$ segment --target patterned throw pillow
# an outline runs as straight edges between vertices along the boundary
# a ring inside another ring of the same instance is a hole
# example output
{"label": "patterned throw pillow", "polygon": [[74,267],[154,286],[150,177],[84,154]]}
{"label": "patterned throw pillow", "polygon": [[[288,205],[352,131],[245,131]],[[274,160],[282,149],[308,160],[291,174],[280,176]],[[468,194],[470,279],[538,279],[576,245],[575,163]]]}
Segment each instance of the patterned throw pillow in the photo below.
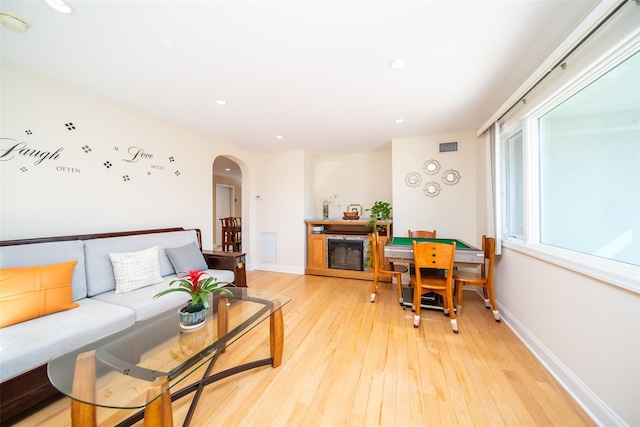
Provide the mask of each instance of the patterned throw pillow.
{"label": "patterned throw pillow", "polygon": [[111,260],[113,268],[116,285],[115,294],[127,292],[163,281],[160,271],[159,252],[158,245],[147,249],[138,252],[118,253],[110,253],[109,256]]}
{"label": "patterned throw pillow", "polygon": [[165,251],[178,277],[185,276],[190,270],[207,270],[208,268],[207,264],[196,242],[193,242],[184,246],[173,248],[165,248]]}

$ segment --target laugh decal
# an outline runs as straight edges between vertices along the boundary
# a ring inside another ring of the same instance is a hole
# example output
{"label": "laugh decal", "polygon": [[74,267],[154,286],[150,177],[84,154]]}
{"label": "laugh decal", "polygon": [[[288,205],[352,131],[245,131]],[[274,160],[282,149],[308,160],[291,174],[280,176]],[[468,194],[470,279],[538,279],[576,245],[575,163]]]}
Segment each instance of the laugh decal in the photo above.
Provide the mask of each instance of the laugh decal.
{"label": "laugh decal", "polygon": [[[0,137],[0,163],[3,168],[14,167],[25,174],[36,169],[55,172],[79,174],[99,168],[108,170],[114,177],[126,183],[136,179],[164,172],[166,167],[175,167],[175,156],[159,156],[145,147],[139,146],[131,146],[125,147],[115,146],[105,152],[84,142],[79,144],[75,147],[49,147],[39,139],[36,131],[25,130],[26,136],[24,140],[8,137]],[[78,133],[78,127],[72,122],[68,122],[63,125],[70,132]],[[175,177],[180,176],[180,171],[176,169],[172,172]]]}

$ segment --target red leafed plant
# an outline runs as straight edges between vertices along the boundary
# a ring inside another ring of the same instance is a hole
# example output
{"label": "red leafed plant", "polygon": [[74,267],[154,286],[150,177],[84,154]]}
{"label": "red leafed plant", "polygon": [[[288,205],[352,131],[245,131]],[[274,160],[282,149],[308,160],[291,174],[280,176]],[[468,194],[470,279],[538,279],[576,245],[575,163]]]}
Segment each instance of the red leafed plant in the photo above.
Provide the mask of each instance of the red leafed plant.
{"label": "red leafed plant", "polygon": [[154,298],[173,292],[186,292],[191,296],[191,300],[187,307],[197,308],[199,306],[207,309],[209,306],[208,294],[218,292],[226,293],[232,295],[231,291],[224,286],[233,285],[228,282],[217,282],[215,278],[208,276],[206,272],[201,270],[190,270],[187,274],[178,279],[171,281],[170,286],[176,284],[180,287],[167,289],[155,295]]}

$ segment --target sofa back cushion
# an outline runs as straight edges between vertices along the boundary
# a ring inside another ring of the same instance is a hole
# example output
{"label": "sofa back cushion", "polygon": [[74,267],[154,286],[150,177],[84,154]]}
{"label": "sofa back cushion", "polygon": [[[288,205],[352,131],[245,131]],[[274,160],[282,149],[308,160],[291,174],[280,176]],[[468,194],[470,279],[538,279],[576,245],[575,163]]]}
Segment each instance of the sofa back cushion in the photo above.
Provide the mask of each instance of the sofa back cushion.
{"label": "sofa back cushion", "polygon": [[70,261],[78,261],[73,271],[72,282],[73,302],[87,297],[84,249],[84,242],[75,240],[73,241],[65,241],[6,246],[0,247],[0,268],[17,267],[27,267],[59,263]]}
{"label": "sofa back cushion", "polygon": [[85,260],[87,275],[87,291],[89,296],[94,296],[105,292],[114,291],[116,287],[114,273],[109,254],[113,253],[134,252],[158,246],[158,251],[160,267],[160,272],[163,277],[175,273],[174,269],[165,252],[165,248],[171,248],[198,241],[195,230],[145,234],[85,240]]}

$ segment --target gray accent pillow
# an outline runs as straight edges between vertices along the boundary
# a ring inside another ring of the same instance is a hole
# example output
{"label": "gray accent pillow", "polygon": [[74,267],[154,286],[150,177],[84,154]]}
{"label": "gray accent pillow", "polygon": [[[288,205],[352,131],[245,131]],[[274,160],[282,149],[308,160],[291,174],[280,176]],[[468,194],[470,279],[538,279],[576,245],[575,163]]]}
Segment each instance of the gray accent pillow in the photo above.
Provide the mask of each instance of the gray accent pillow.
{"label": "gray accent pillow", "polygon": [[165,248],[165,252],[174,268],[177,276],[180,277],[186,275],[191,270],[207,270],[208,266],[201,251],[200,250],[196,242],[193,242],[184,246],[172,248]]}

